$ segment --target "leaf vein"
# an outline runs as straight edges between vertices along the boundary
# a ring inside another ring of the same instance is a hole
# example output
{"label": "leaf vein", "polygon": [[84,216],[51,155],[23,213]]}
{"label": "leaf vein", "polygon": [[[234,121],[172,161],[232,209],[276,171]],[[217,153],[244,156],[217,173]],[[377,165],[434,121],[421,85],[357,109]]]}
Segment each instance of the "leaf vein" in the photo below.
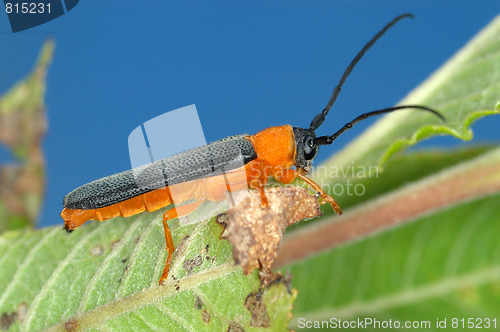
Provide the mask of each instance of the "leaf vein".
{"label": "leaf vein", "polygon": [[90,299],[91,291],[100,276],[102,276],[104,269],[108,267],[112,259],[118,255],[120,251],[120,249],[124,247],[125,243],[129,243],[129,238],[133,236],[140,224],[139,222],[136,222],[128,228],[126,232],[122,237],[120,243],[114,249],[104,260],[94,274],[92,278],[88,284],[86,288],[79,307],[79,311],[83,311],[83,309]]}
{"label": "leaf vein", "polygon": [[23,262],[18,268],[15,273],[11,280],[12,280],[8,285],[0,298],[0,303],[3,303],[13,288],[17,284],[19,279],[18,274],[23,272],[26,267],[30,264],[35,254],[38,253],[38,249],[44,245],[45,245],[49,238],[61,230],[59,228],[55,228],[50,232],[48,233],[44,239],[30,249]]}
{"label": "leaf vein", "polygon": [[196,330],[185,320],[181,317],[176,314],[172,311],[166,306],[163,303],[159,302],[157,304],[157,308],[166,315],[170,316],[173,320],[177,321],[180,325],[185,327],[188,330],[192,332],[196,332]]}
{"label": "leaf vein", "polygon": [[[152,218],[152,219],[147,228],[143,233],[142,231],[141,237],[139,241],[136,245],[134,250],[133,250],[130,258],[130,262],[131,266],[133,265],[136,260],[137,254],[141,252],[140,248],[142,248],[147,237],[153,229],[157,224],[156,218]],[[123,279],[124,279],[119,288],[117,291],[117,297],[122,297],[125,289],[125,285],[127,284],[128,275],[125,275]],[[139,223],[140,221],[141,220],[136,221]]]}
{"label": "leaf vein", "polygon": [[[475,285],[480,285],[491,282],[497,282],[500,277],[500,266],[485,269],[469,274],[458,277],[454,277],[447,279],[441,279],[437,282],[405,291],[396,294],[392,294],[361,303],[352,303],[344,306],[322,310],[310,315],[304,314],[298,314],[308,320],[321,320],[325,317],[330,317],[333,309],[335,312],[335,316],[344,319],[355,317],[358,315],[371,315],[401,306],[419,302],[434,297],[438,297],[459,289]],[[297,319],[292,323],[297,325]]]}
{"label": "leaf vein", "polygon": [[[77,254],[79,249],[84,246],[88,240],[92,238],[92,236],[99,230],[98,226],[80,239],[67,254],[65,258],[60,261],[58,265],[54,270],[50,277],[47,281],[42,287],[40,291],[37,295],[33,300],[31,305],[27,313],[26,318],[24,321],[24,329],[29,330],[30,325],[35,314],[35,313],[39,311],[36,310],[41,300],[46,296],[47,292],[49,292],[60,273],[60,271],[72,262],[72,258]],[[58,227],[54,230],[61,231]]]}
{"label": "leaf vein", "polygon": [[[164,298],[176,294],[175,284],[172,281],[162,286],[155,286],[106,304],[100,307],[87,311],[72,318],[79,321],[79,327],[83,330],[97,327],[102,325],[103,323],[132,310],[149,305],[155,301],[159,301]],[[183,278],[178,280],[180,287],[184,290],[192,289],[201,283],[211,280],[218,279],[233,273],[241,273],[241,268],[235,265],[231,262],[229,262],[197,274]],[[64,328],[64,321],[47,329],[47,331],[58,331]]]}

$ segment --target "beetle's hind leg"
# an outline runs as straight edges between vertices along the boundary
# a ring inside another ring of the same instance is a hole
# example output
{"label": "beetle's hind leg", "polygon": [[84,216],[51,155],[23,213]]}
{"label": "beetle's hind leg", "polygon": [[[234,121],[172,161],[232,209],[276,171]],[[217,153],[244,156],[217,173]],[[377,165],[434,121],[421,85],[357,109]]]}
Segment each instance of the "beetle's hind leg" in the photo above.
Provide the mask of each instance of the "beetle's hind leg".
{"label": "beetle's hind leg", "polygon": [[168,254],[164,269],[160,278],[159,283],[161,286],[164,280],[168,279],[169,270],[175,248],[172,238],[170,230],[167,221],[173,219],[189,214],[198,208],[202,201],[201,200],[196,202],[182,205],[171,209],[166,212],[163,216],[163,223],[165,235],[166,245],[166,249]]}

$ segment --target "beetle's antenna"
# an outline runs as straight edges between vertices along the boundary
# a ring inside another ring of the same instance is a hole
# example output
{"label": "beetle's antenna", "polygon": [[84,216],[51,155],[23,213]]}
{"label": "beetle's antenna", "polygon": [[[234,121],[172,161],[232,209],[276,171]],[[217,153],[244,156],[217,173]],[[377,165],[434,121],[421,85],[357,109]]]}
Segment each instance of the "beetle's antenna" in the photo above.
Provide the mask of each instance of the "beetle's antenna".
{"label": "beetle's antenna", "polygon": [[405,105],[403,106],[399,106],[378,110],[366,113],[359,116],[350,122],[346,124],[339,130],[331,136],[324,136],[318,137],[314,139],[314,143],[318,145],[328,145],[332,143],[335,139],[347,130],[351,128],[355,124],[363,120],[376,115],[393,112],[394,111],[406,109],[416,109],[430,112],[439,117],[441,120],[446,121],[445,117],[440,113],[430,108],[424,106],[414,105]]}
{"label": "beetle's antenna", "polygon": [[338,84],[334,89],[331,97],[328,103],[321,113],[316,116],[312,121],[310,125],[310,129],[314,131],[324,122],[326,116],[336,100],[340,92],[343,85],[347,78],[350,74],[357,63],[376,41],[389,29],[400,20],[408,17],[412,18],[415,17],[411,14],[403,14],[393,19],[390,23],[389,23],[372,38],[362,49],[351,62],[345,71]]}

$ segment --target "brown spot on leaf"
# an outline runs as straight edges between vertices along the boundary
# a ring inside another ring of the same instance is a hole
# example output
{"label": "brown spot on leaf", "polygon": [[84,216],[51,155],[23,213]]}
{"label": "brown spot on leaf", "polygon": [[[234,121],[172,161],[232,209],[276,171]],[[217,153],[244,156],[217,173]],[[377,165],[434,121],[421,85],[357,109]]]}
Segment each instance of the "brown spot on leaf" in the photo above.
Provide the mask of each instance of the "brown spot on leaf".
{"label": "brown spot on leaf", "polygon": [[24,321],[25,318],[27,313],[28,308],[26,303],[24,302],[23,302],[18,306],[17,310],[18,318],[19,321]]}
{"label": "brown spot on leaf", "polygon": [[210,313],[206,309],[202,311],[202,319],[203,319],[205,323],[209,323],[211,318]]}
{"label": "brown spot on leaf", "polygon": [[97,257],[102,255],[104,251],[104,247],[100,245],[96,245],[90,249],[90,253],[93,257]]}
{"label": "brown spot on leaf", "polygon": [[277,256],[277,251],[286,227],[304,219],[313,218],[321,214],[317,196],[312,195],[305,189],[301,187],[289,186],[283,187],[266,188],[265,193],[270,205],[263,208],[260,193],[253,191],[249,192],[246,198],[234,208],[227,212],[227,226],[224,237],[230,241],[233,247],[233,256],[236,264],[240,264],[245,274],[251,273],[254,269],[259,268],[262,285],[268,285],[273,279],[271,267]]}
{"label": "brown spot on leaf", "polygon": [[216,222],[223,226],[225,228],[226,228],[228,224],[228,220],[226,212],[221,214],[217,215],[216,220]]}
{"label": "brown spot on leaf", "polygon": [[119,238],[118,240],[113,241],[110,245],[110,248],[111,250],[115,250],[118,246],[120,242]]}
{"label": "brown spot on leaf", "polygon": [[211,245],[207,244],[204,249],[204,253],[202,253],[202,255],[205,254],[205,257],[208,262],[210,260],[209,251],[210,246]]}
{"label": "brown spot on leaf", "polygon": [[186,269],[187,275],[188,275],[192,274],[193,270],[197,267],[201,265],[203,263],[203,259],[201,255],[197,255],[194,259],[188,259],[183,262],[183,267],[185,271]]}
{"label": "brown spot on leaf", "polygon": [[14,312],[7,313],[3,312],[0,318],[0,328],[3,330],[8,330],[13,323],[17,321],[18,316],[17,312],[14,311]]}
{"label": "brown spot on leaf", "polygon": [[183,237],[181,241],[179,241],[178,245],[177,245],[175,250],[174,255],[178,257],[183,255],[183,251],[186,249],[186,245],[188,238],[189,240],[189,235],[187,235]]}
{"label": "brown spot on leaf", "polygon": [[66,321],[64,325],[66,331],[70,332],[74,332],[77,331],[78,325],[78,324],[77,320],[73,319],[69,319],[71,320]]}
{"label": "brown spot on leaf", "polygon": [[244,304],[246,308],[250,311],[252,315],[250,325],[254,327],[269,327],[270,323],[269,315],[268,315],[266,307],[262,300],[262,295],[261,291],[256,293],[250,293],[247,297]]}
{"label": "brown spot on leaf", "polygon": [[202,309],[203,305],[203,303],[200,297],[198,296],[196,296],[195,299],[195,309],[199,310]]}
{"label": "brown spot on leaf", "polygon": [[281,273],[281,272],[278,271],[275,275],[274,280],[270,283],[273,284],[277,284],[281,283],[285,285],[287,290],[288,294],[292,295],[292,289],[291,285],[292,281],[292,276],[290,272],[288,270],[285,275],[284,277]]}
{"label": "brown spot on leaf", "polygon": [[230,321],[227,332],[245,332],[244,328],[237,322],[233,322],[235,321],[231,322]]}

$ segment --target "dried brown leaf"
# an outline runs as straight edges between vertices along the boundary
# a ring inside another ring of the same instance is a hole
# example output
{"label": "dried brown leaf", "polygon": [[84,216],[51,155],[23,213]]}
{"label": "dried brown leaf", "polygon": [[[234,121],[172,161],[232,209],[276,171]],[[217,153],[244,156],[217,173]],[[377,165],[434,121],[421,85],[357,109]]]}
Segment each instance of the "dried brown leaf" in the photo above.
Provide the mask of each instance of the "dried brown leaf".
{"label": "dried brown leaf", "polygon": [[247,197],[234,208],[228,211],[226,217],[227,227],[224,235],[231,243],[233,247],[233,254],[235,262],[241,265],[244,273],[248,274],[258,267],[263,284],[268,284],[272,277],[271,268],[276,257],[278,248],[287,226],[291,225],[301,220],[313,218],[321,214],[317,197],[312,195],[305,189],[300,187],[289,186],[283,187],[266,188],[265,193],[269,202],[269,206],[263,207],[260,194],[255,191],[249,192]]}
{"label": "dried brown leaf", "polygon": [[28,77],[14,85],[0,100],[0,144],[5,145],[11,152],[17,163],[10,165],[0,165],[0,210],[4,211],[4,215],[0,216],[0,232],[6,229],[14,229],[29,225],[34,225],[40,210],[45,184],[45,163],[42,148],[42,140],[47,130],[46,114],[44,105],[45,85],[47,69],[52,57],[53,49],[53,42],[49,40],[45,43],[37,64]]}

